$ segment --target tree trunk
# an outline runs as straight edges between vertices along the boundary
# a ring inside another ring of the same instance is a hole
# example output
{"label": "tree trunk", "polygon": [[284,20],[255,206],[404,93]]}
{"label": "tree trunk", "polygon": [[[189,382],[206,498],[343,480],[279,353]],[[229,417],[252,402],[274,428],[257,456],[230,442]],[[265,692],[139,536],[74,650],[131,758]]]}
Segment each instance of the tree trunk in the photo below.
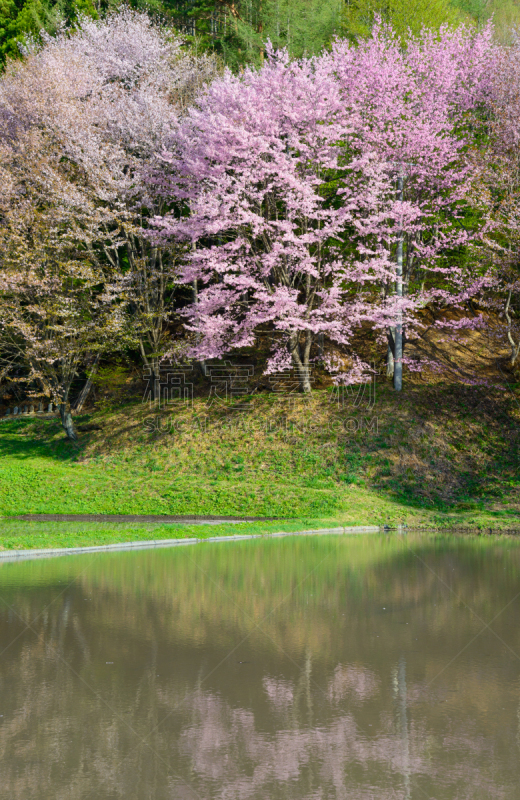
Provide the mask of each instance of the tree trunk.
{"label": "tree trunk", "polygon": [[312,333],[306,330],[304,343],[300,343],[300,337],[299,333],[291,335],[289,341],[289,348],[294,366],[298,375],[301,393],[307,394],[311,392],[310,367],[310,352],[312,341]]}
{"label": "tree trunk", "polygon": [[323,362],[325,358],[325,344],[324,335],[325,334],[321,333],[317,335],[317,340],[319,356],[320,361]]}
{"label": "tree trunk", "polygon": [[149,374],[146,376],[148,380],[148,388],[151,402],[155,403],[160,400],[160,361],[158,357],[153,355],[149,356],[146,351],[143,341],[139,340],[140,349],[143,363]]}
{"label": "tree trunk", "polygon": [[[403,347],[403,337],[402,310],[399,309],[396,322],[394,338],[394,363],[393,384],[396,391],[402,391],[402,369]],[[403,231],[400,230],[397,246],[396,293],[398,298],[403,297],[403,248],[404,240]],[[403,178],[401,174],[398,179],[398,188],[399,200],[403,201]]]}
{"label": "tree trunk", "polygon": [[63,428],[65,431],[67,438],[73,441],[76,441],[78,437],[75,431],[74,425],[70,408],[67,403],[62,403],[59,407],[60,415]]}
{"label": "tree trunk", "polygon": [[262,40],[263,27],[262,6],[262,1],[260,0],[259,6],[259,10],[258,19],[259,19],[257,29],[261,41],[260,50],[260,65],[262,66],[264,62],[264,48]]}
{"label": "tree trunk", "polygon": [[95,360],[89,375],[74,405],[74,410],[76,413],[80,413],[92,388],[93,379],[97,371],[100,358],[100,353],[98,353]]}
{"label": "tree trunk", "polygon": [[512,323],[510,313],[510,306],[512,293],[510,289],[504,312],[507,322],[507,336],[511,349],[511,357],[510,361],[511,367],[514,367],[519,354],[520,354],[520,340],[515,343],[512,333]]}
{"label": "tree trunk", "polygon": [[388,344],[387,349],[387,361],[386,376],[389,378],[393,378],[394,372],[394,356],[390,344]]}
{"label": "tree trunk", "polygon": [[[198,302],[198,283],[197,279],[194,279],[192,284],[193,298],[193,303],[195,307]],[[197,361],[196,365],[202,377],[206,377],[206,364],[205,359],[201,361]],[[199,343],[201,336],[200,332],[197,332],[196,337],[197,344]],[[197,244],[193,243],[192,248],[194,250],[196,249],[196,245]]]}
{"label": "tree trunk", "polygon": [[311,392],[311,385],[309,371],[309,366],[299,363],[296,367],[300,384],[300,390],[305,394]]}
{"label": "tree trunk", "polygon": [[160,396],[161,392],[160,383],[160,365],[158,357],[155,356],[150,359],[151,376],[153,401],[156,403],[160,403],[161,398]]}

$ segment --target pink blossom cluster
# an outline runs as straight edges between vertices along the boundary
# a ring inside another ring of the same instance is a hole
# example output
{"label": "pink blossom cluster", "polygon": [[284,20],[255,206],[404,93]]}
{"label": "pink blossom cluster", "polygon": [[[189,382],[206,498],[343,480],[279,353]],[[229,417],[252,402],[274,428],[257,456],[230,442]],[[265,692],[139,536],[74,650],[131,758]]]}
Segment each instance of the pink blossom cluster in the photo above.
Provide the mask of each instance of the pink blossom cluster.
{"label": "pink blossom cluster", "polygon": [[[458,303],[481,289],[481,280],[449,256],[476,235],[462,224],[472,177],[473,128],[468,122],[489,98],[495,54],[490,27],[477,34],[461,28],[456,31],[443,29],[438,37],[428,33],[411,40],[405,51],[389,27],[378,25],[370,39],[356,46],[338,39],[330,52],[312,60],[290,61],[286,53],[268,50],[264,67],[235,76],[230,73],[213,82],[176,129],[150,180],[151,188],[170,204],[170,211],[156,217],[157,239],[189,243],[192,249],[182,269],[181,280],[199,284],[197,300],[186,309],[187,328],[194,333],[191,355],[197,358],[219,358],[231,349],[254,345],[259,330],[275,330],[275,343],[268,369],[297,368],[304,391],[314,340],[320,334],[339,346],[351,349],[354,333],[363,326],[384,332],[400,318],[411,336],[418,323],[417,312],[429,302]],[[396,254],[399,242],[403,253],[402,291],[396,291]]]}

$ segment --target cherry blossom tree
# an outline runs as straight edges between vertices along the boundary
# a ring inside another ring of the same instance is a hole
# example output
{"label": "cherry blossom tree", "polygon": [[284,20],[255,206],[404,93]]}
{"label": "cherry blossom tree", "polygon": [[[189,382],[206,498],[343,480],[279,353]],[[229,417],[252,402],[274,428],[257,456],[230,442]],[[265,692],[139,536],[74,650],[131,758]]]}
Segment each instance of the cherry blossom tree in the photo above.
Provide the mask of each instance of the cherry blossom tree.
{"label": "cherry blossom tree", "polygon": [[[313,339],[321,333],[340,345],[348,345],[356,327],[381,313],[374,286],[389,279],[389,263],[377,258],[361,263],[357,251],[345,258],[346,231],[358,242],[354,209],[379,196],[386,181],[378,165],[366,156],[349,160],[351,193],[338,204],[334,184],[327,184],[342,168],[343,151],[336,143],[356,133],[358,123],[353,117],[352,130],[345,134],[340,86],[330,69],[323,69],[311,61],[290,62],[285,53],[271,54],[261,71],[247,70],[241,78],[227,74],[209,88],[175,134],[173,151],[163,157],[167,169],[155,179],[158,192],[187,206],[188,215],[167,214],[155,220],[164,237],[197,244],[183,271],[182,280],[202,283],[197,302],[187,312],[189,328],[197,334],[191,353],[199,359],[217,358],[232,349],[253,345],[258,328],[274,327],[276,341],[267,369],[273,371],[295,367],[304,393],[310,391],[309,369]],[[360,202],[354,198],[354,189],[362,194]],[[346,378],[359,378],[359,369]]]}
{"label": "cherry blossom tree", "polygon": [[59,409],[64,429],[69,439],[76,439],[70,406],[70,394],[73,381],[88,364],[94,353],[97,360],[105,352],[117,349],[128,340],[128,321],[124,312],[125,300],[119,275],[95,258],[91,258],[87,244],[93,231],[88,228],[89,216],[81,184],[71,184],[61,168],[62,151],[46,133],[31,128],[10,138],[8,125],[3,125],[3,146],[0,151],[0,168],[5,188],[0,201],[0,362],[5,375],[22,368],[24,384],[39,387],[32,394],[53,398]]}
{"label": "cherry blossom tree", "polygon": [[[383,201],[379,200],[380,219],[377,228],[367,238],[373,253],[396,262],[395,276],[382,288],[389,305],[394,306],[393,324],[387,328],[389,365],[388,374],[393,375],[396,390],[402,387],[402,364],[406,328],[413,328],[413,310],[437,298],[455,305],[458,292],[479,291],[480,283],[445,255],[470,239],[470,233],[464,223],[464,215],[471,186],[473,163],[467,151],[475,141],[474,130],[468,123],[469,116],[489,100],[492,68],[496,53],[491,41],[492,30],[489,26],[476,35],[468,30],[443,28],[438,36],[429,30],[409,39],[406,50],[390,26],[377,24],[371,38],[354,47],[346,41],[336,41],[331,53],[323,58],[338,77],[345,109],[345,125],[353,116],[359,120],[358,142],[363,154],[379,160],[393,184]],[[404,307],[401,299],[408,295],[408,303]]]}
{"label": "cherry blossom tree", "polygon": [[143,235],[150,217],[164,209],[163,200],[151,195],[142,177],[150,160],[171,134],[193,96],[217,73],[216,60],[183,52],[183,41],[171,31],[151,22],[147,15],[126,9],[98,21],[83,17],[74,33],[65,31],[29,46],[24,63],[10,64],[0,85],[0,103],[26,127],[43,129],[61,155],[61,169],[67,179],[71,196],[80,191],[84,200],[69,207],[66,198],[58,214],[68,214],[81,246],[91,263],[117,277],[125,293],[137,343],[145,365],[155,373],[167,340],[177,271],[178,247],[161,248]]}
{"label": "cherry blossom tree", "polygon": [[117,348],[125,339],[127,328],[119,282],[111,283],[110,270],[100,268],[99,261],[91,259],[85,246],[84,199],[80,186],[75,193],[58,167],[63,153],[41,132],[30,128],[24,135],[18,131],[14,141],[5,136],[0,155],[0,168],[5,188],[0,201],[0,363],[3,373],[13,377],[13,371],[23,369],[23,382],[32,388],[33,396],[48,396],[57,404],[67,438],[77,439],[70,407],[70,395],[72,382],[89,361],[92,353],[100,354]]}
{"label": "cherry blossom tree", "polygon": [[[155,178],[156,191],[172,202],[185,204],[186,215],[169,213],[154,220],[163,237],[198,245],[188,259],[181,278],[203,283],[197,302],[187,312],[190,329],[198,334],[192,354],[202,358],[219,357],[231,349],[254,344],[256,331],[271,324],[279,337],[267,370],[296,367],[303,392],[311,390],[308,375],[313,338],[321,333],[340,346],[349,346],[355,329],[364,323],[387,333],[397,361],[395,388],[401,389],[402,329],[414,327],[414,311],[436,298],[455,303],[468,288],[468,275],[447,260],[447,252],[469,240],[461,209],[470,182],[470,164],[466,156],[470,136],[464,129],[466,115],[486,97],[492,51],[489,29],[477,35],[443,30],[439,39],[428,33],[412,41],[406,52],[388,27],[378,26],[370,40],[355,47],[341,40],[321,59],[290,62],[285,53],[270,53],[264,68],[236,77],[228,74],[213,84],[174,134],[169,152],[163,154],[164,172]],[[361,379],[363,366],[354,353],[355,368],[341,378],[348,381]]]}
{"label": "cherry blossom tree", "polygon": [[489,221],[490,233],[476,250],[476,258],[490,266],[491,278],[485,300],[485,306],[503,321],[502,339],[506,341],[510,354],[510,365],[514,367],[520,354],[520,129],[520,42],[518,38],[512,47],[502,47],[494,64],[491,101],[489,105],[490,129],[489,145],[482,157],[476,161],[475,168],[479,179],[476,183],[475,195]]}

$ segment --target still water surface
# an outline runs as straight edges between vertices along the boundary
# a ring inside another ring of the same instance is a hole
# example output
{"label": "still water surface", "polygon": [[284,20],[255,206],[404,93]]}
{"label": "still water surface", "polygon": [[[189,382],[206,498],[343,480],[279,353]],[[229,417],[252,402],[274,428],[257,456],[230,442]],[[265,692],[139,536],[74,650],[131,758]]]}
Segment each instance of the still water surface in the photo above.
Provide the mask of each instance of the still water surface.
{"label": "still water surface", "polygon": [[12,800],[117,800],[289,800],[520,799],[520,542],[449,537],[379,535],[305,538],[198,545],[168,550],[99,554],[0,565],[0,797]]}

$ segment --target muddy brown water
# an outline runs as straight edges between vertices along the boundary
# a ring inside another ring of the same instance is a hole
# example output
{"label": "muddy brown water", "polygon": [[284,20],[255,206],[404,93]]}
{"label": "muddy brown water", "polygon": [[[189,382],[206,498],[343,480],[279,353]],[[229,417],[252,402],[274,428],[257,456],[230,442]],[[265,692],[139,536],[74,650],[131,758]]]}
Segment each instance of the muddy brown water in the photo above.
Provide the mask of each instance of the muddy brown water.
{"label": "muddy brown water", "polygon": [[412,534],[407,535],[327,536],[200,544],[187,548],[75,556],[0,565],[0,797],[12,799],[124,800],[351,800],[468,800],[520,798],[520,544],[519,540]]}

